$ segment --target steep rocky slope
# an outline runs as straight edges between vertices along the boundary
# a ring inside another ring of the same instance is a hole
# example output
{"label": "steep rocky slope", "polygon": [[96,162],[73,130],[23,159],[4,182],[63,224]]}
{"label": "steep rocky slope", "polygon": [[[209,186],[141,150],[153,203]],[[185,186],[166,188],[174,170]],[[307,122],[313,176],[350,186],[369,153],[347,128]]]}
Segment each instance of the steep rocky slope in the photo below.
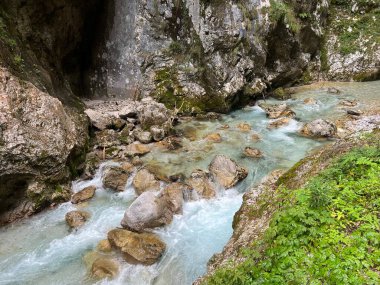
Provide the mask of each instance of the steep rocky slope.
{"label": "steep rocky slope", "polygon": [[[107,62],[108,68],[95,69],[93,87],[97,96],[126,96],[151,96],[171,107],[182,106],[182,111],[189,113],[204,111],[228,112],[232,107],[245,103],[268,89],[295,83],[300,78],[310,62],[316,59],[319,53],[324,24],[327,18],[328,3],[324,1],[285,1],[254,1],[250,0],[232,1],[202,1],[198,0],[176,1],[131,1],[127,4],[122,1],[114,1],[120,13],[115,15],[115,22],[123,27],[129,26],[128,32],[123,32],[119,26],[111,29],[109,41],[100,60]],[[303,18],[300,14],[308,14]]]}

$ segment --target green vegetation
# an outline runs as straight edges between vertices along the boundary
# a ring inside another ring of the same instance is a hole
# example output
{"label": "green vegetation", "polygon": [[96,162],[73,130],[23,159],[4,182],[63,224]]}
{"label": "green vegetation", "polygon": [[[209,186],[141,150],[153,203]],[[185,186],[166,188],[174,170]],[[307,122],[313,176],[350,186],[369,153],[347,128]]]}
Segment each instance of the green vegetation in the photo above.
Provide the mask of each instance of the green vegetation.
{"label": "green vegetation", "polygon": [[156,87],[155,93],[150,95],[170,109],[175,109],[181,113],[190,114],[204,113],[210,110],[214,110],[218,108],[222,111],[228,109],[222,97],[214,96],[204,96],[200,98],[186,95],[180,85],[178,80],[176,66],[171,68],[166,68],[156,71],[155,81]]}
{"label": "green vegetation", "polygon": [[380,45],[380,27],[379,23],[380,17],[380,0],[363,0],[355,1],[357,4],[357,9],[353,11],[353,2],[351,1],[336,0],[332,2],[332,8],[331,12],[333,17],[332,24],[332,29],[336,35],[338,35],[340,45],[339,50],[342,55],[345,55],[359,51],[363,48],[370,48],[374,45]]}
{"label": "green vegetation", "polygon": [[[280,186],[270,200],[271,205],[277,205],[269,227],[262,238],[253,242],[251,246],[243,251],[245,261],[235,266],[222,268],[206,280],[204,284],[340,284],[380,284],[380,145],[364,147],[350,151],[313,179],[302,189],[290,191]],[[263,196],[259,202],[259,208],[267,207],[268,197]],[[261,215],[253,211],[252,215]]]}
{"label": "green vegetation", "polygon": [[269,14],[270,20],[277,23],[278,22],[283,21],[284,24],[287,25],[292,32],[297,33],[301,30],[301,26],[299,22],[296,17],[294,10],[290,5],[282,1],[274,0],[270,0],[270,5],[271,3]]}
{"label": "green vegetation", "polygon": [[15,48],[17,45],[16,41],[10,37],[10,36],[7,29],[5,22],[3,18],[0,13],[0,42],[2,42],[12,48]]}

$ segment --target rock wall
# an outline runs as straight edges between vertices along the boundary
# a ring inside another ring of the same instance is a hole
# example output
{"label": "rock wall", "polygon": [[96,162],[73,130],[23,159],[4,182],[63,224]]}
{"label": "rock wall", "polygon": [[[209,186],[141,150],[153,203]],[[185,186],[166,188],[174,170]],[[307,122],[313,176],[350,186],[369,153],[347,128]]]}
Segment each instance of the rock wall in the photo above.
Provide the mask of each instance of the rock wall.
{"label": "rock wall", "polygon": [[[219,1],[183,0],[154,1],[130,1],[126,4],[120,0],[115,0],[115,21],[104,49],[99,54],[99,61],[109,68],[94,68],[91,89],[95,97],[139,97],[152,96],[172,108],[176,107],[187,113],[206,111],[226,112],[269,89],[294,83],[300,78],[310,62],[316,58],[319,50],[323,24],[327,16],[326,9],[329,4],[325,1],[315,1],[311,4],[307,1],[287,1],[287,3],[264,0]],[[302,12],[310,16],[307,18],[299,17]]]}
{"label": "rock wall", "polygon": [[103,23],[99,19],[107,1],[103,0],[78,1],[72,0],[54,0],[50,1],[36,0],[27,1],[17,0],[13,1],[0,1],[0,62],[2,66],[6,66],[11,72],[22,79],[30,81],[39,88],[58,98],[66,104],[73,106],[79,104],[73,95],[82,95],[85,81],[83,75],[87,65],[91,62],[91,48],[98,39],[98,33],[102,32],[100,27]]}
{"label": "rock wall", "polygon": [[331,2],[329,10],[329,19],[328,24],[324,30],[324,34],[319,59],[314,75],[314,80],[348,81],[353,80],[357,81],[376,80],[380,78],[380,27],[379,22],[380,4],[379,0],[362,1],[354,0],[342,1],[336,0]]}
{"label": "rock wall", "polygon": [[54,202],[60,202],[70,197],[70,188],[64,189],[76,170],[76,164],[87,141],[86,117],[66,109],[59,100],[38,89],[31,83],[20,80],[4,68],[0,67],[0,224],[14,220],[33,213]]}

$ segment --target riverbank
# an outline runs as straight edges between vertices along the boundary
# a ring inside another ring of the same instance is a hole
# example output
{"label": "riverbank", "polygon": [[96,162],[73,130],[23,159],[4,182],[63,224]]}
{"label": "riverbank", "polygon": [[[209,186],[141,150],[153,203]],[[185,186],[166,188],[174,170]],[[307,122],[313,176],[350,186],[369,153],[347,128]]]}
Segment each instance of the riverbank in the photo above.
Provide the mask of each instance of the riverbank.
{"label": "riverbank", "polygon": [[379,217],[380,209],[378,204],[380,165],[379,128],[371,133],[360,133],[340,140],[305,158],[284,174],[273,173],[258,186],[252,189],[244,195],[242,208],[234,215],[234,234],[221,254],[214,256],[210,263],[208,276],[196,284],[269,284],[278,283],[285,284],[294,282],[304,284],[311,282],[318,284],[328,283],[363,284],[379,284],[379,264],[376,257],[379,253],[377,242],[379,238]]}

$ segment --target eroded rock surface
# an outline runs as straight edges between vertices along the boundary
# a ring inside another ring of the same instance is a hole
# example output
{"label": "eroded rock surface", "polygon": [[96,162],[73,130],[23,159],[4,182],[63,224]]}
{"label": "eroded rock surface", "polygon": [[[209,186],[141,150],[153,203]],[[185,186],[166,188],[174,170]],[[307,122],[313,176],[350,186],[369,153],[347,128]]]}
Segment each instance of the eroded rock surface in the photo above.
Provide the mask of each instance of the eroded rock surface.
{"label": "eroded rock surface", "polygon": [[70,228],[77,228],[81,226],[90,218],[90,214],[88,212],[84,211],[70,211],[65,215],[65,219]]}
{"label": "eroded rock surface", "polygon": [[276,105],[267,104],[267,103],[262,102],[258,105],[266,112],[268,118],[271,119],[277,119],[285,117],[288,118],[294,118],[296,114],[295,113],[295,112],[290,109],[285,103]]}
{"label": "eroded rock surface", "polygon": [[329,138],[335,136],[337,133],[337,128],[334,123],[331,122],[323,119],[318,119],[306,124],[305,124],[301,130],[301,132],[303,135],[315,138]]}
{"label": "eroded rock surface", "polygon": [[73,204],[77,204],[88,200],[92,198],[94,196],[96,189],[96,187],[94,186],[89,186],[76,193],[72,196],[71,201]]}
{"label": "eroded rock surface", "polygon": [[158,261],[164,252],[166,248],[165,244],[157,235],[150,233],[137,233],[133,232],[123,229],[113,229],[108,234],[108,239],[113,246],[121,251],[126,261],[133,264],[138,264],[151,265]]}
{"label": "eroded rock surface", "polygon": [[150,171],[145,168],[138,170],[132,182],[136,192],[139,195],[147,191],[158,191],[160,188],[160,183]]}
{"label": "eroded rock surface", "polygon": [[[0,219],[6,222],[17,216],[21,217],[44,207],[53,202],[53,195],[57,189],[61,189],[60,183],[67,183],[71,176],[70,170],[75,171],[77,166],[73,161],[79,154],[79,150],[83,147],[87,137],[86,131],[86,120],[73,110],[66,109],[59,100],[40,90],[30,83],[19,80],[4,68],[0,68],[0,209],[0,215],[26,201],[31,201],[30,206],[25,212],[21,211],[16,215],[5,215]],[[71,163],[71,169],[67,165]]]}
{"label": "eroded rock surface", "polygon": [[111,189],[115,191],[120,191],[118,192],[124,191],[127,181],[130,175],[130,173],[129,169],[126,169],[120,166],[112,166],[108,168],[104,171],[103,178],[103,183],[104,187]]}
{"label": "eroded rock surface", "polygon": [[209,170],[213,177],[219,184],[227,189],[232,187],[236,185],[240,181],[246,178],[249,172],[244,168],[236,164],[236,162],[223,155],[217,155],[214,159],[209,166]]}
{"label": "eroded rock surface", "polygon": [[125,212],[121,225],[125,228],[138,232],[142,232],[144,230],[149,228],[153,228],[169,224],[173,218],[173,213],[167,206],[166,202],[159,193],[149,191],[141,194],[128,208]]}
{"label": "eroded rock surface", "polygon": [[113,278],[118,274],[119,270],[119,265],[116,260],[110,258],[104,257],[96,259],[92,265],[91,270],[91,276],[97,279],[112,278]]}
{"label": "eroded rock surface", "polygon": [[196,194],[190,193],[191,199],[202,198],[210,199],[216,196],[216,190],[215,186],[211,180],[210,174],[204,171],[200,170],[195,170],[186,181],[187,184],[194,190]]}

